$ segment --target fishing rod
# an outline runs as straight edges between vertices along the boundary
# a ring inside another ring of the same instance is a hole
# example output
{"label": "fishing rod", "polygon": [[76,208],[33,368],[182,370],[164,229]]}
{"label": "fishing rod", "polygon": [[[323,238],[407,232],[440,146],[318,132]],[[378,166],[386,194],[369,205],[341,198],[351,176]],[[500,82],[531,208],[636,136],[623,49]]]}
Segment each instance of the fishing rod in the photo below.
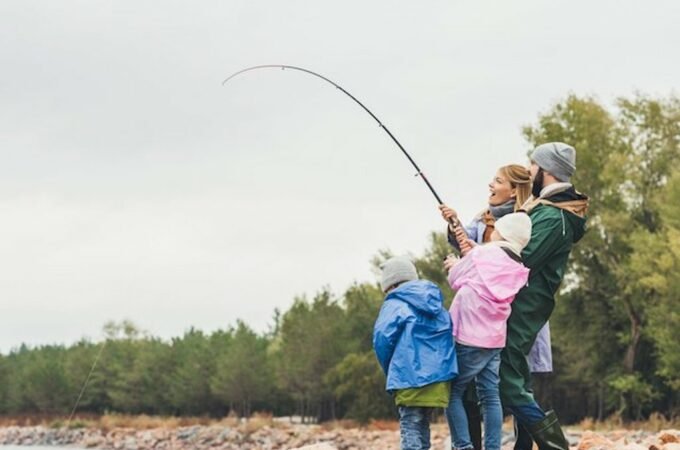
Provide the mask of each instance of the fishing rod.
{"label": "fishing rod", "polygon": [[[246,68],[236,72],[225,79],[222,83],[223,87],[229,81],[239,75],[247,72],[262,69],[272,68],[289,69],[306,73],[321,79],[329,83],[341,91],[349,97],[371,116],[388,135],[399,148],[416,170],[416,177],[420,177],[427,186],[435,198],[439,205],[443,205],[443,202],[425,175],[410,155],[401,144],[379,118],[354,96],[338,84],[324,76],[308,69],[289,65],[270,64],[266,65],[260,65]],[[454,227],[458,225],[458,221],[453,219],[449,221]]]}
{"label": "fishing rod", "polygon": [[[230,80],[239,75],[250,71],[268,68],[290,69],[306,73],[321,79],[329,83],[341,91],[348,96],[373,118],[395,143],[416,170],[416,176],[419,176],[425,183],[440,206],[444,204],[440,197],[422,171],[410,155],[390,131],[374,113],[355,97],[341,86],[324,76],[305,68],[287,65],[259,65],[246,68],[232,74],[222,82],[223,87]],[[67,421],[67,426],[69,425],[75,414],[94,371],[108,341],[105,340],[96,356],[88,374],[82,386],[78,396]],[[452,217],[449,221],[453,227],[459,226],[459,221]]]}

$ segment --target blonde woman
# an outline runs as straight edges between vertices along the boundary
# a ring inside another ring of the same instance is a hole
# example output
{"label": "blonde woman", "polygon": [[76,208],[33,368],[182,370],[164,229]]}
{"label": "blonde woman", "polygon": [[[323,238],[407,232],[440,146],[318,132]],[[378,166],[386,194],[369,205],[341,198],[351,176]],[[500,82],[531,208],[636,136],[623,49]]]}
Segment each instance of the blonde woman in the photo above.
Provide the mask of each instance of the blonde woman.
{"label": "blonde woman", "polygon": [[[454,229],[449,224],[448,231],[448,240],[451,245],[465,253],[470,250],[470,244],[466,244],[468,239],[478,244],[488,242],[495,228],[494,223],[505,215],[518,211],[532,193],[531,173],[525,166],[513,164],[500,167],[489,184],[488,206],[474,217],[468,225]],[[529,366],[532,373],[541,373],[552,372],[552,358],[549,326],[547,323],[539,333],[528,357]],[[476,450],[481,450],[481,432],[480,415],[474,392],[469,392],[465,404],[473,443]],[[459,220],[456,211],[443,204],[440,208],[442,216],[447,222],[452,218]],[[522,430],[518,430],[518,440],[526,442],[530,437]]]}
{"label": "blonde woman", "polygon": [[[494,229],[495,221],[507,214],[518,211],[523,204],[531,195],[531,177],[528,169],[522,165],[512,164],[500,167],[488,186],[490,193],[488,200],[488,206],[477,215],[464,229],[468,239],[480,244],[488,241]],[[444,219],[448,221],[452,218],[458,219],[456,211],[445,205],[441,205],[440,210]],[[454,229],[449,225],[448,233],[449,241],[454,247],[459,248]]]}

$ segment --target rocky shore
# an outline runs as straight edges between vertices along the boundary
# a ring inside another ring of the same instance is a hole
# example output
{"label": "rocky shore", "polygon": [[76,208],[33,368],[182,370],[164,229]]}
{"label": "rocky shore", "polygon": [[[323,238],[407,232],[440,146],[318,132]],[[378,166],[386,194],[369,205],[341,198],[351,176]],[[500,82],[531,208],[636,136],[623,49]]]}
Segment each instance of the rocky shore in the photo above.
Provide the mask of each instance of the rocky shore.
{"label": "rocky shore", "polygon": [[[269,450],[288,449],[321,450],[354,450],[364,449],[395,450],[399,448],[399,436],[397,430],[375,430],[359,428],[345,428],[329,429],[316,425],[274,424],[255,427],[246,423],[234,427],[222,426],[194,426],[171,429],[161,428],[142,430],[123,428],[104,430],[89,428],[71,429],[40,426],[0,428],[0,445],[34,445],[122,450],[205,450],[209,449],[240,450]],[[568,437],[574,450],[680,450],[680,430],[668,430],[656,433],[636,430],[619,430],[600,432],[569,430]],[[432,430],[432,449],[449,449],[448,428],[442,424],[435,424]],[[505,449],[511,449],[512,437],[508,431],[504,431],[503,443]]]}

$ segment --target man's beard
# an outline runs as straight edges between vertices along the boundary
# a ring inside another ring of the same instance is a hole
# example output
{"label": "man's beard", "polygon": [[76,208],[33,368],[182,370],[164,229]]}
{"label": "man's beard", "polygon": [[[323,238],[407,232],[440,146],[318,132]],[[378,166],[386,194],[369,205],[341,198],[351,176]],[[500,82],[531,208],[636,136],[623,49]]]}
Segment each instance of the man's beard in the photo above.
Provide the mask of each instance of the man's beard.
{"label": "man's beard", "polygon": [[532,188],[532,194],[535,198],[539,198],[543,188],[544,178],[544,172],[542,168],[539,168],[533,181]]}

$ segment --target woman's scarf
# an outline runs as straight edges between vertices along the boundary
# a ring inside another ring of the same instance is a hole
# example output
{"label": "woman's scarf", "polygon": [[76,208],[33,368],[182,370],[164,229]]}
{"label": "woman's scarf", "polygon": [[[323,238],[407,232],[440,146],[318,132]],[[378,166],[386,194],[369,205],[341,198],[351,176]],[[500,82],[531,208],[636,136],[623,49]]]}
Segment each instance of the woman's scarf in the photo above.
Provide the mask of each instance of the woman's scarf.
{"label": "woman's scarf", "polygon": [[507,214],[514,212],[515,204],[515,199],[512,199],[502,204],[495,206],[489,204],[489,209],[482,213],[480,220],[486,225],[483,235],[483,239],[482,242],[489,242],[492,234],[495,228],[495,221]]}

